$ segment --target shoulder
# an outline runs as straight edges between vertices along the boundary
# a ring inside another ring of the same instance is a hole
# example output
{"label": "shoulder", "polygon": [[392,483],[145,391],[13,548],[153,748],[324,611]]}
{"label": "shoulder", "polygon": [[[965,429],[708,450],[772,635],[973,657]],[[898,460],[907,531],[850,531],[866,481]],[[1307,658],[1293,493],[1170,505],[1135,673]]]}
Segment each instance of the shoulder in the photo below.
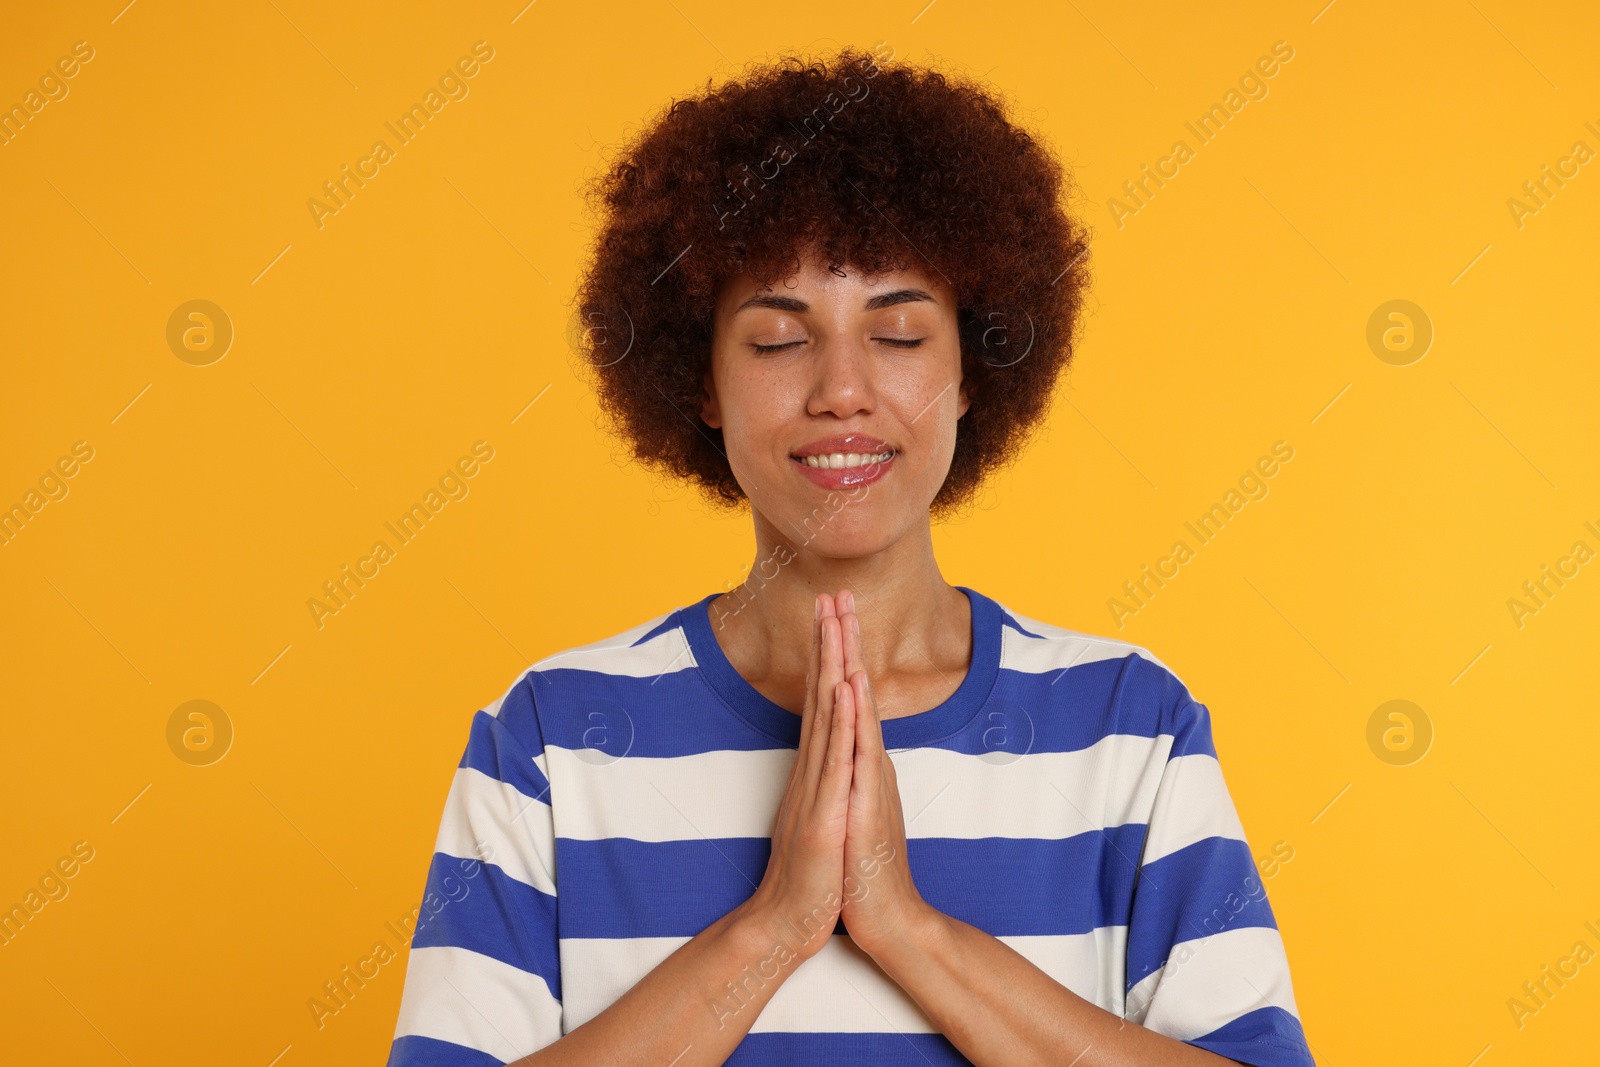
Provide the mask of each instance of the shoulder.
{"label": "shoulder", "polygon": [[1136,657],[1169,674],[1171,670],[1147,648],[1123,640],[1072,630],[1026,616],[997,601],[1001,613],[1002,635],[1002,656],[1010,661],[1001,664],[1015,670],[1053,670],[1077,664]]}
{"label": "shoulder", "polygon": [[1074,630],[1023,614],[998,601],[1001,630],[1000,668],[1013,684],[1084,713],[1101,706],[1106,716],[1104,727],[1111,732],[1124,730],[1149,736],[1156,733],[1176,733],[1191,729],[1206,720],[1208,714],[1173,668],[1145,646],[1112,637]]}
{"label": "shoulder", "polygon": [[648,677],[657,675],[670,666],[687,646],[677,615],[680,609],[674,608],[601,639],[561,650],[539,659],[525,670],[522,677],[561,672],[573,672],[607,676]]}
{"label": "shoulder", "polygon": [[577,708],[581,717],[584,708],[601,705],[621,691],[661,678],[664,674],[695,665],[678,617],[679,608],[672,608],[605,637],[548,654],[522,669],[496,699],[482,708],[480,713],[496,720],[533,753],[538,754],[550,739],[553,712]]}

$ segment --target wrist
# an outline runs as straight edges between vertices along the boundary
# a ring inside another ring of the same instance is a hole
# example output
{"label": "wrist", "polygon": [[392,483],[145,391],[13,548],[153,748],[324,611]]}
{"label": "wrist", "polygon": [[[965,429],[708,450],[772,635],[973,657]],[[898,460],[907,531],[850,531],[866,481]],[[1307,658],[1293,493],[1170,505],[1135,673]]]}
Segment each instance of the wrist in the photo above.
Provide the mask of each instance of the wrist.
{"label": "wrist", "polygon": [[885,935],[860,947],[886,972],[898,981],[898,975],[924,965],[934,958],[949,944],[951,933],[949,917],[919,898],[908,904],[900,917]]}
{"label": "wrist", "polygon": [[736,940],[750,950],[788,962],[794,957],[803,960],[815,955],[827,942],[837,921],[838,909],[824,904],[806,912],[796,912],[767,900],[759,893],[729,912],[730,923],[736,931]]}

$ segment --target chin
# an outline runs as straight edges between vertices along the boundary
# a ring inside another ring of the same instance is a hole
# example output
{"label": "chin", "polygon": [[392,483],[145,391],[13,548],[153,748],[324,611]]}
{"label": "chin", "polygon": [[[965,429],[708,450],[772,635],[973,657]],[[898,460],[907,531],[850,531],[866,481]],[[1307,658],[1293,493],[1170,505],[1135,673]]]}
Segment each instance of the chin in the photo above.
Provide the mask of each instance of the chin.
{"label": "chin", "polygon": [[798,548],[832,558],[850,558],[870,556],[892,546],[912,524],[912,515],[893,512],[863,502],[848,503],[838,513],[830,513],[827,503],[808,512],[796,508],[791,523],[783,529],[795,541]]}

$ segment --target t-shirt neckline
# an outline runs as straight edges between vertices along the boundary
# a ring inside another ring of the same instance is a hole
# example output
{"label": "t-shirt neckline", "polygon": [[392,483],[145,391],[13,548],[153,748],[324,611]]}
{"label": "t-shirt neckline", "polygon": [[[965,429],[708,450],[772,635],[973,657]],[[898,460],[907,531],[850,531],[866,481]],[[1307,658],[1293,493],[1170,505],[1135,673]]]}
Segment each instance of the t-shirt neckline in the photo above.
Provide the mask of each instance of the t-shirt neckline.
{"label": "t-shirt neckline", "polygon": [[[945,701],[929,710],[883,721],[885,747],[892,750],[927,745],[956,733],[971,722],[988,699],[998,676],[1001,644],[1001,613],[997,602],[968,587],[956,585],[968,598],[971,611],[972,649],[970,666],[960,685]],[[798,746],[801,718],[769,699],[739,674],[723,652],[712,629],[709,604],[721,591],[707,594],[693,605],[678,608],[679,622],[702,676],[728,707],[762,732],[789,745]]]}

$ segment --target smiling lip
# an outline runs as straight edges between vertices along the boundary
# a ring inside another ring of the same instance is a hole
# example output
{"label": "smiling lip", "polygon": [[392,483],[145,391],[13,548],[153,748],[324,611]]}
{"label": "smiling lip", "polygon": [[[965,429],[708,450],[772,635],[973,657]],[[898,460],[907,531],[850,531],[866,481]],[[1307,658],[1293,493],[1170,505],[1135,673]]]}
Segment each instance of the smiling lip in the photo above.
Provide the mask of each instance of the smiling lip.
{"label": "smiling lip", "polygon": [[[872,483],[888,472],[899,454],[898,450],[880,439],[868,435],[851,433],[819,439],[806,444],[791,454],[791,460],[798,471],[814,484],[827,489],[851,488]],[[826,454],[846,454],[877,455],[890,452],[888,460],[876,462],[865,462],[853,467],[839,468],[812,467],[804,461],[804,457]]]}

